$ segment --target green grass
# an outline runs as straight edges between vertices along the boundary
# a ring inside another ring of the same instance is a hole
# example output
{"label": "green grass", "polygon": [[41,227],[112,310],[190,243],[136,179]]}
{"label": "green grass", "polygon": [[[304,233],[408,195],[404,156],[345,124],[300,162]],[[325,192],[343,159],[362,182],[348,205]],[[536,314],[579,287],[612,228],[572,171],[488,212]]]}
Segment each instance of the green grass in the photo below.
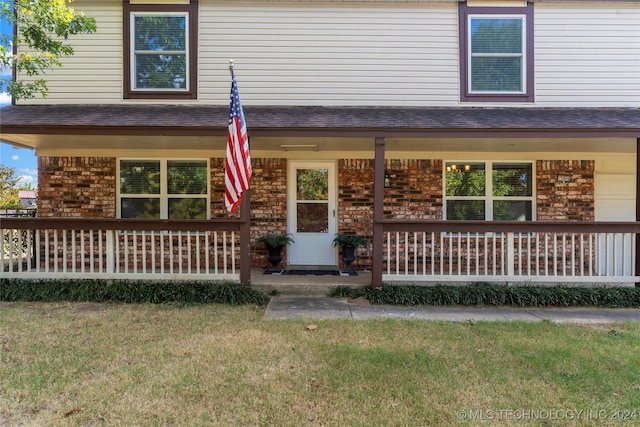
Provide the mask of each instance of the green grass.
{"label": "green grass", "polygon": [[[264,308],[255,306],[203,305],[140,305],[93,303],[4,303],[0,303],[0,425],[84,426],[89,425],[129,426],[134,425],[306,426],[523,425],[601,425],[611,422],[614,413],[629,418],[610,425],[632,426],[640,424],[640,323],[583,326],[545,322],[465,322],[457,323],[398,320],[348,321],[318,321],[316,330],[306,329],[310,322],[263,320]],[[583,411],[580,417],[556,419],[569,411]],[[545,415],[547,410],[555,410],[556,420]],[[522,410],[533,411],[523,420]]]}

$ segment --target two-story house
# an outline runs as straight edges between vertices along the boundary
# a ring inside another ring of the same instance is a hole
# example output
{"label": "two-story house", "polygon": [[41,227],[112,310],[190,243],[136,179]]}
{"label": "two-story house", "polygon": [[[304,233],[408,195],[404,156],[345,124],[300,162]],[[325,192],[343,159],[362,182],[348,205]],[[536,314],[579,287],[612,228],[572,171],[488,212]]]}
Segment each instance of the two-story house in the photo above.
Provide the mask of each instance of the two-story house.
{"label": "two-story house", "polygon": [[[238,278],[238,266],[265,267],[264,252],[252,242],[266,232],[292,233],[295,243],[286,251],[287,266],[339,266],[339,251],[331,243],[337,232],[363,235],[369,244],[358,252],[357,268],[373,270],[373,285],[395,280],[470,281],[636,282],[636,233],[640,128],[640,2],[620,0],[385,0],[230,1],[208,0],[76,0],[74,7],[97,19],[98,32],[74,40],[75,55],[64,60],[64,67],[48,74],[49,97],[19,102],[2,110],[2,141],[35,149],[38,157],[38,217],[93,218],[92,222],[42,225],[39,261],[32,263],[38,273],[135,276],[208,277],[212,268],[223,265],[222,277]],[[235,216],[224,211],[224,167],[230,87],[229,59],[233,59],[249,133],[253,170],[250,199]],[[230,218],[251,226],[241,231]],[[68,231],[50,236],[52,228]]]}

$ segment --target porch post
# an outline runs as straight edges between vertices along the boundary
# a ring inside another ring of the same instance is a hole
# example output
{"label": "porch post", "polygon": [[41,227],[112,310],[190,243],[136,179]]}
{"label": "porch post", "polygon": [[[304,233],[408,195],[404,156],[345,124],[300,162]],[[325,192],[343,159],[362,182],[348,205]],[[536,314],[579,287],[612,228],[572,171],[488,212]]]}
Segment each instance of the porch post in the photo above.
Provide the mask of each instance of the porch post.
{"label": "porch post", "polygon": [[[636,222],[640,221],[640,138],[637,138],[636,145],[636,197],[635,195],[636,203]],[[636,234],[635,253],[636,251],[635,262],[635,276],[640,276],[640,235]],[[640,288],[640,283],[636,282],[635,286]]]}
{"label": "porch post", "polygon": [[385,165],[385,138],[376,137],[375,143],[374,180],[374,198],[373,221],[373,242],[372,265],[372,287],[377,288],[382,287],[382,278],[384,234],[383,225],[378,222],[383,219],[384,211],[384,187]]}
{"label": "porch post", "polygon": [[250,286],[251,284],[251,243],[250,230],[251,226],[250,217],[250,203],[251,189],[246,189],[243,195],[240,206],[240,218],[241,222],[240,229],[240,280],[241,285]]}

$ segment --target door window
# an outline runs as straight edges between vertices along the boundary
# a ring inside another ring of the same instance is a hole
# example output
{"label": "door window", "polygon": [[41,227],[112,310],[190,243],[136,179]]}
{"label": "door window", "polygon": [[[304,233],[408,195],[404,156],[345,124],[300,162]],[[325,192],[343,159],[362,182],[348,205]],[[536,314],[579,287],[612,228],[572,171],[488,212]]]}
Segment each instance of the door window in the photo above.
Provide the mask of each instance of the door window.
{"label": "door window", "polygon": [[302,233],[306,232],[315,233],[328,233],[328,227],[329,217],[328,210],[328,169],[297,169],[296,180],[297,195],[296,206],[297,232]]}

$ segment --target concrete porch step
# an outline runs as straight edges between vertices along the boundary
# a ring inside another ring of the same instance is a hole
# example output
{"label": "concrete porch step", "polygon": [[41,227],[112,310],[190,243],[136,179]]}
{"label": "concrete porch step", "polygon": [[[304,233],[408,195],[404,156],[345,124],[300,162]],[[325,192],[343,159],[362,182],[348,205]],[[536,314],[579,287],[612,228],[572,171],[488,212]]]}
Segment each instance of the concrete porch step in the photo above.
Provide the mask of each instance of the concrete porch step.
{"label": "concrete porch step", "polygon": [[287,295],[301,295],[326,296],[331,290],[337,286],[349,286],[355,288],[371,284],[371,272],[358,272],[357,276],[308,275],[277,275],[263,274],[263,270],[253,269],[251,277],[251,287],[262,291],[269,295],[275,290],[278,294]]}

